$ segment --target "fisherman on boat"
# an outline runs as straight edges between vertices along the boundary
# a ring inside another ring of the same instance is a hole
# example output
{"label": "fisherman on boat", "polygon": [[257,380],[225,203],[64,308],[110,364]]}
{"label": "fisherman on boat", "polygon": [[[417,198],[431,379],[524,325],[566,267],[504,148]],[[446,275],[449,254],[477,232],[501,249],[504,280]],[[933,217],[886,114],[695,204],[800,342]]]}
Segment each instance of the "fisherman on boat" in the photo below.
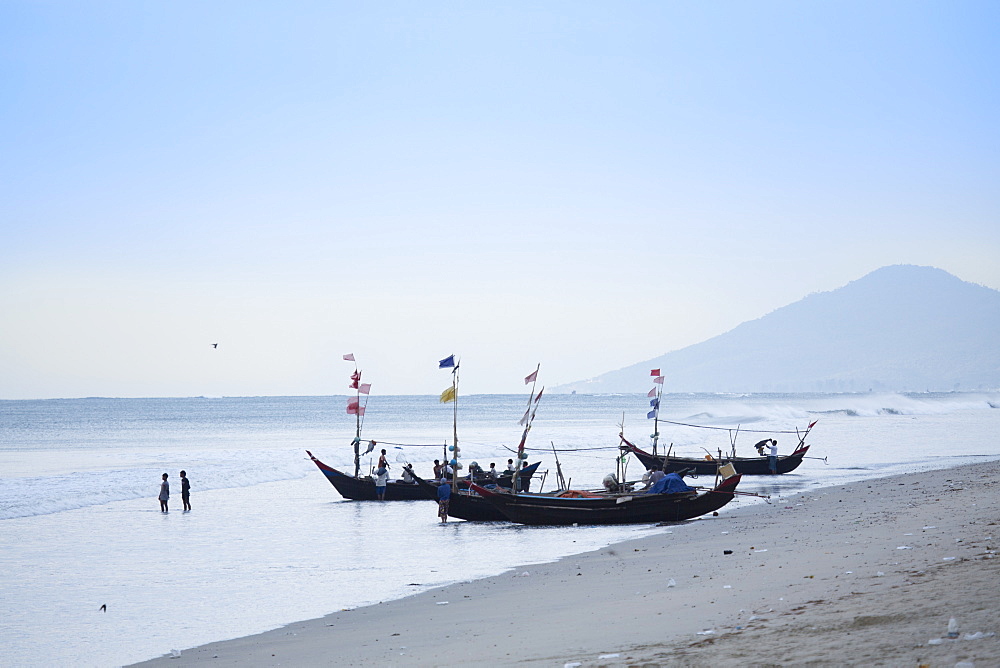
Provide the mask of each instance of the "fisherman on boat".
{"label": "fisherman on boat", "polygon": [[495,463],[491,463],[489,469],[486,473],[487,477],[491,480],[497,480],[499,476]]}

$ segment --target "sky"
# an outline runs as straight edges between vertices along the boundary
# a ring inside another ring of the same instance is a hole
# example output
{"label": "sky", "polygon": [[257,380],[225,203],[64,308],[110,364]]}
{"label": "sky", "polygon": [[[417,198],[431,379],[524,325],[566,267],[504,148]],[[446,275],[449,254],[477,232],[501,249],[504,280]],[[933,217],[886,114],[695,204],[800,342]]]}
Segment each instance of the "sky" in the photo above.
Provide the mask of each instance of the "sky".
{"label": "sky", "polygon": [[134,1],[62,2],[7,0],[0,4],[0,398],[310,395],[347,394],[353,352],[373,394],[438,394],[452,379],[436,363],[451,353],[461,360],[460,393],[526,393],[523,378],[540,364],[539,383],[550,386],[584,379],[703,341],[815,292],[833,290],[882,266],[901,263],[940,267],[964,280],[1000,289],[1000,4],[993,2],[670,2],[377,2]]}

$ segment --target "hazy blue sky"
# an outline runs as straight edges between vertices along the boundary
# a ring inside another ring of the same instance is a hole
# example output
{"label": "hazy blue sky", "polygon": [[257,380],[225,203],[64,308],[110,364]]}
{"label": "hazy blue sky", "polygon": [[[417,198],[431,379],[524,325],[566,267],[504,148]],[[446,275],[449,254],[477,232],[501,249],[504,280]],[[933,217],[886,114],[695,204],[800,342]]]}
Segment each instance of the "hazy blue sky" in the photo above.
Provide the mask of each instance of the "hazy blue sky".
{"label": "hazy blue sky", "polygon": [[436,361],[452,352],[462,357],[462,392],[518,392],[537,362],[547,386],[586,378],[704,340],[811,293],[834,289],[888,263],[935,265],[971,282],[1000,287],[1000,2],[294,2],[6,2],[0,15],[0,398],[346,393],[352,351],[376,393],[438,393],[450,382]]}

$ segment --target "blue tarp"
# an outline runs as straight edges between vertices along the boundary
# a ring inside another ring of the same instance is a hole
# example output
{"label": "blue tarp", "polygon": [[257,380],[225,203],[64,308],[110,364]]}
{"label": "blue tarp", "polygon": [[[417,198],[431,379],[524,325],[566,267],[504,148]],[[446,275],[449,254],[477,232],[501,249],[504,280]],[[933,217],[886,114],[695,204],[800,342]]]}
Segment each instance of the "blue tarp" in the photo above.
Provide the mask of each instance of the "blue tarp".
{"label": "blue tarp", "polygon": [[684,483],[683,479],[678,473],[670,473],[657,482],[650,488],[648,493],[654,494],[659,493],[671,494],[680,492],[693,491],[693,488]]}

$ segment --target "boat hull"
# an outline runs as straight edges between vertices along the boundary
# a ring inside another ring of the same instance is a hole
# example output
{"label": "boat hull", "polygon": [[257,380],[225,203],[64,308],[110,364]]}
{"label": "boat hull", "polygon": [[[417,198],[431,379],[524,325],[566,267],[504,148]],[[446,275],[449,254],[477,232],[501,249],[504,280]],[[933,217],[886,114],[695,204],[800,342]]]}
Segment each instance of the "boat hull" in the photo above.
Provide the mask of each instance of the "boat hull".
{"label": "boat hull", "polygon": [[[482,497],[467,490],[453,491],[450,497],[448,515],[454,518],[470,521],[484,522],[499,521],[508,521],[506,516],[498,509]],[[413,476],[425,495],[426,499],[437,500],[437,485],[425,480],[414,474]]]}
{"label": "boat hull", "polygon": [[[653,455],[633,445],[629,444],[621,447],[624,450],[630,452],[648,469],[662,466],[665,473],[687,470],[696,475],[714,475],[719,467],[729,463],[733,464],[738,475],[771,475],[768,457],[724,457],[720,459],[703,459]],[[804,445],[788,455],[778,457],[777,466],[777,474],[789,473],[800,465],[810,446]]]}
{"label": "boat hull", "polygon": [[[370,477],[355,478],[323,463],[308,451],[308,455],[333,486],[343,497],[351,500],[368,501],[378,501],[374,479]],[[389,480],[386,486],[385,501],[403,501],[424,500],[428,498],[427,493],[421,489],[416,482],[409,483],[397,480]],[[531,477],[540,465],[540,461],[525,468],[519,481],[525,490],[530,483]],[[512,483],[511,476],[503,476],[497,481],[500,486],[510,487]],[[427,483],[434,485],[436,490],[436,483]]]}
{"label": "boat hull", "polygon": [[683,521],[713,512],[723,507],[733,499],[741,477],[737,475],[729,478],[713,489],[699,494],[658,494],[638,493],[630,495],[611,495],[594,497],[570,498],[528,494],[513,494],[489,491],[477,486],[472,487],[511,521],[527,525],[616,524],[650,523]]}

